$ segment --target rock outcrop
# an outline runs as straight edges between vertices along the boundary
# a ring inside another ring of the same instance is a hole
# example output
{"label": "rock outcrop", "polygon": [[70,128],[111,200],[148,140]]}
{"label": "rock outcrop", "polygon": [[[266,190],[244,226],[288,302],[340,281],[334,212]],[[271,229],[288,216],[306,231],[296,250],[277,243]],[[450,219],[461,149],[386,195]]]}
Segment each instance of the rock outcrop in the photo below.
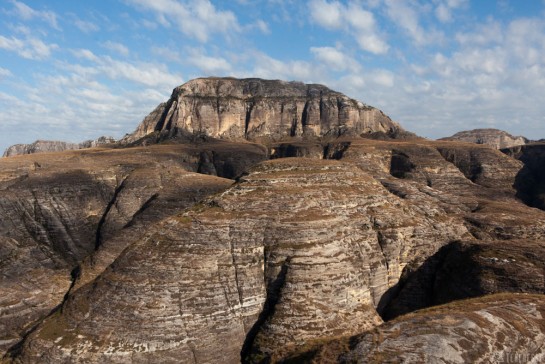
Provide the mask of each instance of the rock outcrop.
{"label": "rock outcrop", "polygon": [[30,144],[16,144],[9,147],[4,151],[3,157],[9,157],[19,155],[39,153],[59,152],[61,151],[82,149],[96,147],[115,143],[115,138],[103,136],[95,140],[88,140],[81,143],[72,143],[61,141],[38,140]]}
{"label": "rock outcrop", "polygon": [[[176,89],[172,100],[158,107],[125,142],[125,148],[99,148],[50,154],[34,154],[0,160],[0,284],[0,346],[6,362],[121,362],[210,363],[302,361],[419,362],[496,362],[523,353],[533,353],[527,360],[542,361],[542,345],[545,337],[544,312],[545,211],[527,206],[538,197],[544,182],[539,174],[542,152],[527,145],[501,152],[483,144],[398,138],[404,132],[379,112],[320,86],[266,80],[198,79]],[[521,192],[529,175],[534,189],[524,191],[532,200],[522,198]],[[282,122],[287,114],[291,115],[295,133]]]}
{"label": "rock outcrop", "polygon": [[545,299],[544,295],[502,294],[471,300],[462,301],[422,311],[399,318],[369,332],[355,337],[336,340],[292,357],[293,362],[388,363],[540,363],[545,361],[545,335],[544,331]]}
{"label": "rock outcrop", "polygon": [[526,144],[530,141],[522,136],[514,136],[504,131],[487,127],[486,129],[477,129],[459,132],[449,137],[443,138],[440,140],[456,141],[460,141],[472,143],[489,145],[496,149],[501,149]]}
{"label": "rock outcrop", "polygon": [[197,202],[205,196],[228,187],[234,181],[196,173],[199,168],[202,154],[213,154],[218,166],[229,166],[228,173],[239,173],[266,157],[266,151],[255,145],[224,145],[220,143],[213,146],[159,146],[127,150],[94,150],[32,155],[2,159],[0,177],[0,273],[2,277],[0,284],[0,350],[4,351],[19,341],[24,334],[60,304],[69,290],[92,280],[108,266],[129,245],[146,231],[148,226]]}
{"label": "rock outcrop", "polygon": [[153,112],[148,115],[133,133],[126,136],[121,142],[128,144],[136,141],[152,133],[160,133],[171,136],[182,135],[186,136],[205,135],[209,137],[231,140],[276,141],[291,137],[307,138],[312,137],[337,137],[341,135],[357,135],[378,132],[388,135],[399,134],[404,130],[381,111],[321,85],[258,79],[208,78],[200,78],[188,82],[174,89],[171,98],[165,103],[160,104]]}

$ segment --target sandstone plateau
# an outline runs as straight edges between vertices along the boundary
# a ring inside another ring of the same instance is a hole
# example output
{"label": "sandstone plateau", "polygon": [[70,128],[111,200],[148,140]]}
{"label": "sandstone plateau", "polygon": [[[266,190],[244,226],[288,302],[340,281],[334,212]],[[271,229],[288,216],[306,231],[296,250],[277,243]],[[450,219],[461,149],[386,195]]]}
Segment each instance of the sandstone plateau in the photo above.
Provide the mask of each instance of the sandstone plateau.
{"label": "sandstone plateau", "polygon": [[203,363],[336,362],[391,363],[544,362],[545,353],[545,202],[545,181],[541,166],[545,157],[544,144],[534,143],[500,150],[484,144],[417,138],[380,111],[320,85],[254,79],[208,78],[193,80],[175,89],[170,100],[158,106],[135,130],[114,146],[10,157],[0,159],[0,345],[5,363]]}

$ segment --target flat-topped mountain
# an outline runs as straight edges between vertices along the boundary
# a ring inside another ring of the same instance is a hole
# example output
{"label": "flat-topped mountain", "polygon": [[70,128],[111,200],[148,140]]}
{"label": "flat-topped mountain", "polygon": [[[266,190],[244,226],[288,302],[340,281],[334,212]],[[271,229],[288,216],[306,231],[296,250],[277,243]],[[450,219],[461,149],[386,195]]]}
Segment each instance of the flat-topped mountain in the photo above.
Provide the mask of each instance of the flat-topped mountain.
{"label": "flat-topped mountain", "polygon": [[483,129],[475,129],[467,131],[461,131],[449,137],[443,138],[441,140],[461,141],[466,142],[489,145],[497,149],[509,148],[514,146],[523,145],[528,143],[528,139],[522,136],[514,136],[504,131],[491,128],[487,128]]}
{"label": "flat-topped mountain", "polygon": [[378,133],[394,136],[405,131],[381,111],[330,89],[322,85],[251,78],[247,79],[221,78],[199,78],[188,82],[174,89],[170,99],[160,105],[144,119],[135,132],[125,137],[123,141],[128,144],[155,132],[170,136],[183,135],[200,135],[227,140],[276,141],[291,137],[337,137],[341,135],[354,135]]}

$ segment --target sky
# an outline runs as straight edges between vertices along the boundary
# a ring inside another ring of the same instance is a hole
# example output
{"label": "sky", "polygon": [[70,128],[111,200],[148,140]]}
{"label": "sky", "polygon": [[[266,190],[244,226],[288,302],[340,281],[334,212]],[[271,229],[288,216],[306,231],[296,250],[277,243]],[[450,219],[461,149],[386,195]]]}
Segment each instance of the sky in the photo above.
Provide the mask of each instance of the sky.
{"label": "sky", "polygon": [[15,143],[29,143],[39,139],[79,142],[105,135],[119,138],[135,129],[140,121],[160,103],[168,99],[173,88],[194,78],[212,76],[255,77],[320,83],[382,110],[406,129],[428,138],[448,137],[458,131],[479,128],[496,128],[533,139],[545,138],[545,0],[224,0],[0,0],[0,151]]}

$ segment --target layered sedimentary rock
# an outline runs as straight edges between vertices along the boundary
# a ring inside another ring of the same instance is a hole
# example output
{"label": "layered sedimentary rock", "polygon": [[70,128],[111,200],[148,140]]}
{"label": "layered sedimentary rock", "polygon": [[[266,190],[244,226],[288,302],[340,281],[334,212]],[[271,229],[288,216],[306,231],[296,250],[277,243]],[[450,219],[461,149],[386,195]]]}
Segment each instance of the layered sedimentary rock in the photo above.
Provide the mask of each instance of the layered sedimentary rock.
{"label": "layered sedimentary rock", "polygon": [[105,145],[115,143],[115,139],[103,136],[95,140],[89,140],[79,143],[72,143],[61,141],[38,140],[30,144],[16,144],[9,147],[4,151],[3,157],[8,157],[27,154],[41,153],[58,152],[68,150],[73,150],[96,147]]}
{"label": "layered sedimentary rock", "polygon": [[0,252],[2,280],[0,284],[0,349],[4,351],[19,341],[24,333],[62,302],[71,285],[78,286],[93,279],[113,261],[124,248],[142,235],[148,225],[195,203],[209,194],[225,188],[234,181],[195,173],[200,167],[202,153],[214,154],[217,167],[229,165],[228,172],[241,173],[245,163],[251,165],[265,157],[265,151],[257,146],[246,144],[236,148],[237,163],[231,164],[233,147],[220,144],[213,147],[158,146],[137,150],[97,150],[86,152],[77,151],[51,154],[40,154],[2,159],[0,178]]}
{"label": "layered sedimentary rock", "polygon": [[[411,276],[444,246],[451,246],[451,241],[481,236],[503,240],[503,246],[513,238],[538,239],[545,231],[544,214],[536,209],[529,218],[516,212],[527,208],[514,199],[515,191],[509,183],[516,175],[521,163],[485,146],[424,142],[389,142],[354,139],[327,144],[324,154],[341,158],[341,163],[316,159],[277,159],[255,168],[236,185],[220,195],[183,214],[168,218],[137,241],[90,285],[83,286],[66,302],[62,312],[45,321],[28,339],[20,357],[24,361],[34,361],[39,354],[57,362],[76,352],[85,361],[143,361],[159,358],[164,361],[183,359],[188,362],[238,361],[241,354],[245,360],[279,359],[316,340],[355,334],[380,324],[379,312],[384,313],[404,296],[398,284],[400,276]],[[420,308],[435,304],[424,289],[420,294],[428,299]],[[514,269],[525,262],[516,258],[510,261]],[[220,342],[224,349],[221,354],[211,349]],[[515,286],[501,286],[488,292],[508,290]],[[115,332],[120,335],[104,340],[106,332]],[[479,172],[469,173],[471,162]],[[117,297],[115,304],[109,304],[108,297]],[[471,297],[462,293],[454,298]]]}
{"label": "layered sedimentary rock", "polygon": [[481,296],[501,292],[508,292],[545,293],[545,248],[539,241],[511,240],[502,243],[498,241],[475,240],[464,242],[460,241],[451,243],[441,249],[431,257],[414,272],[409,272],[400,280],[398,292],[385,309],[382,316],[388,319],[423,308],[447,303],[454,300]]}
{"label": "layered sedimentary rock", "polygon": [[514,136],[502,130],[488,128],[486,129],[477,129],[459,132],[449,137],[443,138],[440,140],[459,141],[479,144],[483,144],[491,146],[496,149],[502,149],[529,143],[528,139],[522,136]]}
{"label": "layered sedimentary rock", "polygon": [[[195,79],[175,90],[172,99],[158,107],[118,149],[96,149],[2,159],[0,167],[0,249],[2,289],[9,297],[0,301],[0,340],[8,362],[157,362],[220,363],[294,360],[379,362],[400,359],[409,361],[505,361],[524,352],[537,353],[527,360],[542,361],[540,348],[545,332],[541,295],[518,295],[514,292],[543,293],[545,211],[527,206],[538,199],[543,183],[539,170],[542,153],[528,146],[501,151],[473,143],[396,138],[405,132],[375,110],[320,86],[253,80]],[[501,296],[480,296],[504,292]]]}
{"label": "layered sedimentary rock", "polygon": [[472,300],[461,301],[403,316],[367,333],[354,337],[334,341],[294,357],[294,362],[301,361],[318,363],[325,362],[353,363],[357,362],[376,363],[473,363],[481,362],[492,363],[542,363],[545,359],[545,335],[544,331],[545,295],[511,294],[500,294]]}
{"label": "layered sedimentary rock", "polygon": [[[242,355],[251,361],[267,357],[280,358],[289,348],[315,338],[352,334],[374,327],[382,321],[375,310],[384,292],[394,285],[406,264],[418,264],[428,255],[455,237],[469,235],[462,221],[442,213],[441,221],[435,218],[440,210],[424,213],[390,193],[370,176],[354,166],[334,161],[294,159],[281,159],[265,163],[255,169],[239,184],[187,213],[168,218],[133,245],[103,274],[91,285],[82,287],[63,307],[62,314],[51,317],[33,333],[21,356],[29,362],[39,357],[61,362],[73,355],[94,362],[113,360],[147,361],[158,355],[165,361],[209,362],[214,361],[232,362],[240,360],[241,348],[247,343]],[[221,343],[222,351],[210,350]],[[108,297],[116,296],[116,302],[110,302]],[[116,331],[115,337],[107,334]]]}
{"label": "layered sedimentary rock", "polygon": [[155,132],[171,135],[205,135],[210,137],[233,140],[279,140],[289,137],[336,137],[340,135],[355,135],[379,132],[386,134],[395,134],[404,130],[381,111],[321,85],[258,79],[203,78],[190,81],[174,89],[171,98],[165,103],[161,104],[147,116],[134,132],[123,139],[123,143],[130,143]]}

